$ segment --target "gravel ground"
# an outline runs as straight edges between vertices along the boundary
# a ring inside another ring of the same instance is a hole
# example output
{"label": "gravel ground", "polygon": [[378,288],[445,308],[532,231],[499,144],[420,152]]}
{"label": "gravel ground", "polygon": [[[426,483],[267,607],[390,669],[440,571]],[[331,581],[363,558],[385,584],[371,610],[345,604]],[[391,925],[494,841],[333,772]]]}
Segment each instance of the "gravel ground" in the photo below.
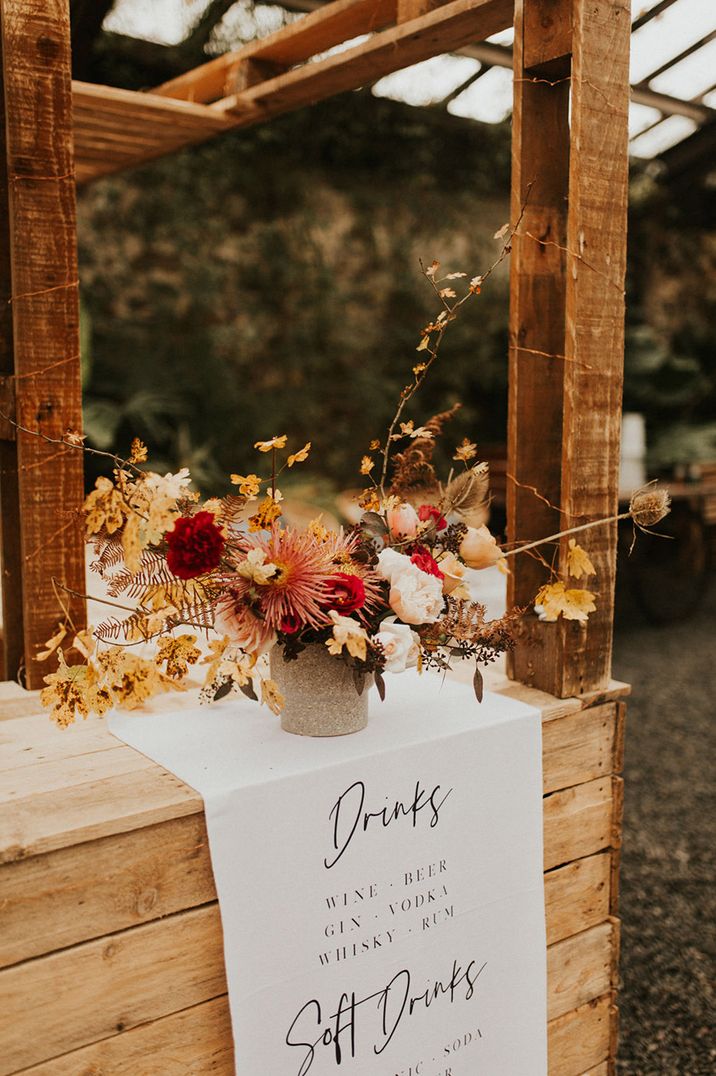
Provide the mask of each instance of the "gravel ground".
{"label": "gravel ground", "polygon": [[689,621],[658,628],[636,621],[619,623],[615,640],[614,676],[633,685],[633,696],[628,705],[625,774],[625,819],[621,877],[622,957],[621,1025],[618,1072],[638,1076],[677,1074],[712,1076],[716,1071],[716,1040],[714,1036],[714,1004],[716,809],[714,798],[714,763],[716,752],[716,583],[713,579],[709,600]]}

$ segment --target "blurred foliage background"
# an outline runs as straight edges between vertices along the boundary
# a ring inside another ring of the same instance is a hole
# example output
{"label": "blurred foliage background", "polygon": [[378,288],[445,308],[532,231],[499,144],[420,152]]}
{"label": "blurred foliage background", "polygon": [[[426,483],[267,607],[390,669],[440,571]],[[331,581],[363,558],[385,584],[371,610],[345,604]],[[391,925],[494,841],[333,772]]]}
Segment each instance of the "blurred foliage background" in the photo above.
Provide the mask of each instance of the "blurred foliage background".
{"label": "blurred foliage background", "polygon": [[[88,186],[79,196],[85,419],[90,444],[125,452],[134,434],[149,442],[155,468],[189,467],[205,493],[223,490],[227,472],[255,467],[254,441],[287,431],[293,446],[314,441],[313,471],[339,487],[356,484],[358,462],[370,438],[382,435],[415,359],[419,330],[437,311],[432,291],[420,273],[420,259],[475,276],[489,266],[502,245],[491,237],[508,218],[510,124],[485,125],[452,117],[442,109],[412,108],[361,90]],[[713,226],[713,192],[663,184],[642,164],[633,175],[630,220],[625,408],[646,413],[652,468],[716,457],[716,366],[714,355],[716,233]],[[480,444],[505,442],[507,365],[508,267],[506,261],[447,335],[440,362],[410,414],[417,422],[461,399],[463,406],[447,445],[468,436]],[[151,84],[172,71],[157,68],[151,44],[131,56],[101,39],[87,76],[123,85]]]}

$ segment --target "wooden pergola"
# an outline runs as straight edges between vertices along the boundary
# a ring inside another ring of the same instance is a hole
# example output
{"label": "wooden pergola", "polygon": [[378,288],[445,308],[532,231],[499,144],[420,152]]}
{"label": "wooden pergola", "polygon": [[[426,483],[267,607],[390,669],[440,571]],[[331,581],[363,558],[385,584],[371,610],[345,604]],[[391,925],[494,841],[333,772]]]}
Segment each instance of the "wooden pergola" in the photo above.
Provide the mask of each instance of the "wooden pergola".
{"label": "wooden pergola", "polygon": [[[36,689],[49,669],[35,660],[38,645],[53,633],[60,615],[52,578],[82,594],[85,564],[80,509],[83,498],[83,453],[22,431],[39,431],[52,441],[81,428],[79,313],[75,187],[84,183],[366,84],[416,62],[473,44],[515,25],[511,219],[523,214],[511,255],[511,298],[509,346],[508,538],[534,539],[617,512],[626,253],[628,68],[631,6],[620,0],[334,0],[273,34],[144,93],[71,81],[68,0],[0,0],[3,108],[0,207],[0,497],[2,512],[3,629],[0,676]],[[594,528],[584,543],[597,570],[597,610],[586,625],[562,620],[549,625],[527,615],[525,631],[512,659],[511,677],[535,689],[548,728],[561,728],[549,807],[591,843],[562,848],[556,828],[550,868],[568,872],[570,886],[589,855],[608,875],[589,889],[602,949],[583,958],[601,969],[600,987],[575,986],[574,1012],[560,1014],[550,1069],[552,1076],[579,1076],[577,1042],[600,1036],[593,1076],[613,1072],[616,1018],[612,1002],[618,941],[615,924],[621,795],[619,777],[623,687],[610,683],[617,526]],[[540,561],[518,557],[509,582],[509,603],[528,607],[545,577]],[[588,910],[572,903],[572,933],[579,939]],[[84,618],[82,599],[67,599],[75,622]]]}

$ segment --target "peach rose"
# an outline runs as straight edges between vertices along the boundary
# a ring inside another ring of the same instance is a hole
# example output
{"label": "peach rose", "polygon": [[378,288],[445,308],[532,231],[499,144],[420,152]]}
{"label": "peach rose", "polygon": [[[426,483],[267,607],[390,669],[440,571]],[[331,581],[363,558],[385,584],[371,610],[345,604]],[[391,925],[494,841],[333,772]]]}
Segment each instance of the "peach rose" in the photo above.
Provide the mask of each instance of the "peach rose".
{"label": "peach rose", "polygon": [[476,528],[468,527],[467,532],[459,547],[459,555],[467,566],[473,569],[483,569],[495,565],[503,556],[502,552],[497,545],[495,537],[491,534],[486,525]]}
{"label": "peach rose", "polygon": [[464,580],[465,572],[465,565],[451,552],[447,552],[440,557],[438,564],[439,567],[444,576],[443,583],[443,593],[450,594],[458,588]]}
{"label": "peach rose", "polygon": [[412,505],[405,502],[387,511],[387,522],[391,536],[397,539],[414,538],[417,533],[419,522],[418,514]]}

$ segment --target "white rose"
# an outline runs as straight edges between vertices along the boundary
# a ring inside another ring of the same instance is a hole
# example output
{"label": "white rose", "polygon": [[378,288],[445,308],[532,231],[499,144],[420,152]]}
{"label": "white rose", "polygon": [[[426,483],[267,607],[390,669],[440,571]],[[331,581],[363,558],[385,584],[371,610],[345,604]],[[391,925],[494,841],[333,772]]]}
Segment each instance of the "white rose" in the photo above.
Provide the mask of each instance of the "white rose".
{"label": "white rose", "polygon": [[394,549],[387,547],[382,550],[378,557],[378,572],[383,578],[392,583],[394,576],[405,571],[414,566],[411,562],[409,557],[401,553]]}
{"label": "white rose", "polygon": [[417,665],[419,650],[419,636],[406,624],[401,624],[390,621],[384,621],[381,626],[381,630],[373,637],[383,648],[386,660],[385,670],[392,673],[398,673]]}
{"label": "white rose", "polygon": [[393,576],[389,597],[390,606],[399,618],[407,624],[418,624],[433,623],[439,619],[443,606],[442,580],[424,572],[410,563],[410,569]]}

